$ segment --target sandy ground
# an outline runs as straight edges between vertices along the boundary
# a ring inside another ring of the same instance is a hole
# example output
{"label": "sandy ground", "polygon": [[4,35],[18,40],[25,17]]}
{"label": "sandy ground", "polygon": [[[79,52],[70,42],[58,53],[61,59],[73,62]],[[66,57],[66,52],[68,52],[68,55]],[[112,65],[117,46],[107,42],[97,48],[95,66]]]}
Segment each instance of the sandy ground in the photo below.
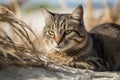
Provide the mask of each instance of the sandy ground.
{"label": "sandy ground", "polygon": [[119,72],[96,72],[92,71],[84,70],[69,68],[70,69],[72,70],[70,71],[68,71],[66,67],[66,69],[61,69],[57,68],[60,70],[63,70],[61,71],[56,71],[48,70],[41,68],[30,67],[28,68],[23,68],[12,66],[10,66],[5,68],[1,70],[0,71],[0,80],[120,80],[120,76]]}

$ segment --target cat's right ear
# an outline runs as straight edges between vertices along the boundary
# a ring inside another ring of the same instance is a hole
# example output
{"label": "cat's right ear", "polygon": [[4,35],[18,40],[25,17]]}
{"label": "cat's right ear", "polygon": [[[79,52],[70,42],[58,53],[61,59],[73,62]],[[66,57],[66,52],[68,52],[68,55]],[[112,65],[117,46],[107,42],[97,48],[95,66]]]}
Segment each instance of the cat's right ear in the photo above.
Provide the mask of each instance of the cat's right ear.
{"label": "cat's right ear", "polygon": [[53,13],[49,11],[43,7],[41,7],[42,14],[43,14],[45,18],[45,22],[48,22],[53,20]]}
{"label": "cat's right ear", "polygon": [[79,5],[79,7],[78,5],[72,13],[72,18],[78,20],[84,19],[83,18],[83,9],[82,5]]}

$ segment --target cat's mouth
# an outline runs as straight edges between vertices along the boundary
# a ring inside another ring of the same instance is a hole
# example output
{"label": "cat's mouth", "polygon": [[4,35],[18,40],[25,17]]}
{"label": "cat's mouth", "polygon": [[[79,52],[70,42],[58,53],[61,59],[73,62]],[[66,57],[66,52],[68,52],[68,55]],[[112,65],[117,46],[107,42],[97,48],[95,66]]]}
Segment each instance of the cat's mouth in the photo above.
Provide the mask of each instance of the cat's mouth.
{"label": "cat's mouth", "polygon": [[53,48],[57,51],[58,51],[62,52],[67,50],[70,49],[70,46],[57,46]]}
{"label": "cat's mouth", "polygon": [[56,48],[63,48],[61,46],[57,46]]}
{"label": "cat's mouth", "polygon": [[64,47],[56,46],[58,47],[54,47],[57,49],[62,49]]}
{"label": "cat's mouth", "polygon": [[58,46],[57,47],[56,45],[55,50],[60,51],[64,51],[64,47]]}
{"label": "cat's mouth", "polygon": [[59,44],[60,45],[56,44],[51,46],[53,47],[52,48],[57,51],[65,51],[69,49],[70,47],[71,49],[72,44],[71,46],[66,44],[67,45]]}

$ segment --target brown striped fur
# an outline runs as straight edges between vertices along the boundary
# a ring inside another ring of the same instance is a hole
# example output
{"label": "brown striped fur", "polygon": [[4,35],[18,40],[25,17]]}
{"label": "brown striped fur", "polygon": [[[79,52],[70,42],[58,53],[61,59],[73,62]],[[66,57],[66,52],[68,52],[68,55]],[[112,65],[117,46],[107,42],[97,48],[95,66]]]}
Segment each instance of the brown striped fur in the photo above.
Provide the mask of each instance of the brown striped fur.
{"label": "brown striped fur", "polygon": [[[117,67],[113,68],[111,58],[109,59],[105,57],[108,56],[110,57],[111,52],[110,54],[105,53],[110,51],[103,51],[108,49],[102,49],[105,48],[107,46],[106,43],[102,44],[100,44],[109,39],[104,40],[102,37],[98,37],[97,34],[99,34],[99,33],[104,35],[107,32],[108,32],[108,34],[108,36],[110,31],[108,28],[108,31],[107,30],[107,27],[105,27],[106,29],[102,28],[99,29],[99,27],[106,26],[113,27],[114,30],[114,27],[109,23],[101,25],[96,29],[97,28],[93,29],[89,34],[86,30],[84,26],[83,11],[83,9],[81,5],[80,5],[70,14],[63,14],[53,13],[43,8],[42,7],[42,11],[45,17],[45,24],[46,24],[43,30],[43,34],[45,43],[50,49],[48,52],[48,57],[53,60],[57,63],[60,63],[58,64],[69,66],[83,69],[87,69],[100,71],[111,70],[117,70],[119,67],[119,63],[118,65],[116,60],[116,62],[114,61]],[[115,25],[116,27],[120,27],[119,25]],[[120,52],[120,48],[118,52],[119,54]],[[117,44],[115,47],[118,48]],[[112,47],[107,47],[110,49]],[[113,44],[112,43],[108,43],[111,44]],[[98,39],[101,38],[103,39]],[[119,30],[118,32],[120,32]],[[112,42],[112,38],[111,41]],[[117,57],[116,59],[118,59]]]}

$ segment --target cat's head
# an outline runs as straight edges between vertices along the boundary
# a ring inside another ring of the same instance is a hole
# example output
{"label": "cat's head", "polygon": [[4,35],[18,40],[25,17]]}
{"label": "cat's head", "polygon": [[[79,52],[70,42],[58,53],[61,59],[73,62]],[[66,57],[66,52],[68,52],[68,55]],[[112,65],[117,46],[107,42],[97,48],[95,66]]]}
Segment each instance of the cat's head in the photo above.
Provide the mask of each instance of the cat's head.
{"label": "cat's head", "polygon": [[71,14],[63,14],[53,13],[43,8],[42,9],[43,14],[45,18],[45,26],[43,30],[44,42],[45,40],[46,45],[53,49],[57,51],[65,51],[69,49],[80,48],[84,47],[85,42],[86,44],[86,39],[87,33],[84,27],[83,14],[83,9],[81,5],[80,5],[76,8],[75,9]]}

